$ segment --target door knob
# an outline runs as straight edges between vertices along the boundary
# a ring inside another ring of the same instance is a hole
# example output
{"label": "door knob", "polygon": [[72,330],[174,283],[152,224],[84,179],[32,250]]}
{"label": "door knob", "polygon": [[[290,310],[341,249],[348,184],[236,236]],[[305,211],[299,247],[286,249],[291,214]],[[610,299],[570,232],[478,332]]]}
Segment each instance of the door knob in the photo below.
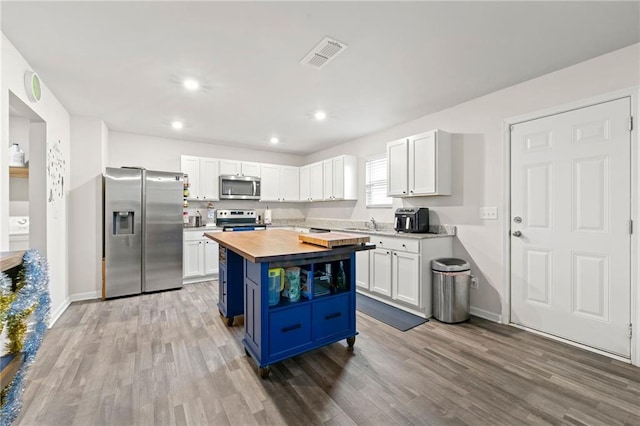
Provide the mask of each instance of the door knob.
{"label": "door knob", "polygon": [[517,231],[513,231],[512,234],[515,237],[521,237],[522,235],[521,231],[515,230]]}

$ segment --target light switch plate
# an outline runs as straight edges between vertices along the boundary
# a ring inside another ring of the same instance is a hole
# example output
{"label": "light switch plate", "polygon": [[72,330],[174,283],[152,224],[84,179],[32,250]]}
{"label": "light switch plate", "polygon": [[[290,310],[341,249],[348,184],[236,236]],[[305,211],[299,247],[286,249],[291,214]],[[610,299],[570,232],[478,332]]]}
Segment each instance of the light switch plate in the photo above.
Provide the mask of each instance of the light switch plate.
{"label": "light switch plate", "polygon": [[479,213],[480,219],[491,220],[497,220],[498,218],[498,208],[496,207],[482,207],[479,209]]}

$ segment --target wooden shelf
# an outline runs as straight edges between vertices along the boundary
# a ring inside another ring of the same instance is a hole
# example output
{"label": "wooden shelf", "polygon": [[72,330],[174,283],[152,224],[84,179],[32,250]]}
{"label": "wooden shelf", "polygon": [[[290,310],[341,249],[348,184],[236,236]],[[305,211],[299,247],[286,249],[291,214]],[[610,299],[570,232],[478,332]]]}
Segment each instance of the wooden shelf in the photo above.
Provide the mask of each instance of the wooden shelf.
{"label": "wooden shelf", "polygon": [[0,270],[5,271],[17,266],[21,264],[24,256],[25,251],[13,251],[9,252],[0,252]]}
{"label": "wooden shelf", "polygon": [[24,178],[28,178],[29,176],[29,168],[27,167],[9,167],[10,173],[10,177]]}

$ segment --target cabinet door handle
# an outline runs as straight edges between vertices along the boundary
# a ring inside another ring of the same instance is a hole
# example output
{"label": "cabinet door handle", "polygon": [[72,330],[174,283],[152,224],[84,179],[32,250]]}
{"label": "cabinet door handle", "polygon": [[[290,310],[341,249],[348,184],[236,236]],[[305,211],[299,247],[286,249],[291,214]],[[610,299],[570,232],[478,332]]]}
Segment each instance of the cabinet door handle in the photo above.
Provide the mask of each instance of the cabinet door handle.
{"label": "cabinet door handle", "polygon": [[285,327],[284,327],[280,330],[284,333],[288,332],[301,328],[301,324],[299,323],[291,326]]}
{"label": "cabinet door handle", "polygon": [[328,320],[340,317],[342,316],[342,313],[340,312],[335,312],[337,313],[330,314],[325,316],[325,320]]}
{"label": "cabinet door handle", "polygon": [[391,253],[388,251],[385,253],[389,255]]}
{"label": "cabinet door handle", "polygon": [[394,255],[397,256],[397,253],[394,252]]}

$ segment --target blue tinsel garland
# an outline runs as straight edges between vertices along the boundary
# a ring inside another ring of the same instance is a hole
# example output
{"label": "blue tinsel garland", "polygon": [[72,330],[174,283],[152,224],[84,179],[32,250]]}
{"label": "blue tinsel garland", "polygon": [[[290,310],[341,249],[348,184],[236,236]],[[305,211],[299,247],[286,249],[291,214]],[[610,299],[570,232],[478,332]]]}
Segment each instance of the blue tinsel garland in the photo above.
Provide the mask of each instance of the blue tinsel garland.
{"label": "blue tinsel garland", "polygon": [[46,332],[50,307],[49,282],[48,266],[46,260],[42,258],[37,250],[28,250],[23,257],[24,277],[24,285],[19,291],[16,298],[8,310],[11,315],[21,312],[37,303],[33,316],[35,327],[33,331],[29,333],[25,339],[23,346],[24,363],[18,371],[9,385],[9,389],[0,412],[0,426],[9,426],[18,415],[22,406],[22,396],[25,385],[25,376],[29,366],[34,360]]}

